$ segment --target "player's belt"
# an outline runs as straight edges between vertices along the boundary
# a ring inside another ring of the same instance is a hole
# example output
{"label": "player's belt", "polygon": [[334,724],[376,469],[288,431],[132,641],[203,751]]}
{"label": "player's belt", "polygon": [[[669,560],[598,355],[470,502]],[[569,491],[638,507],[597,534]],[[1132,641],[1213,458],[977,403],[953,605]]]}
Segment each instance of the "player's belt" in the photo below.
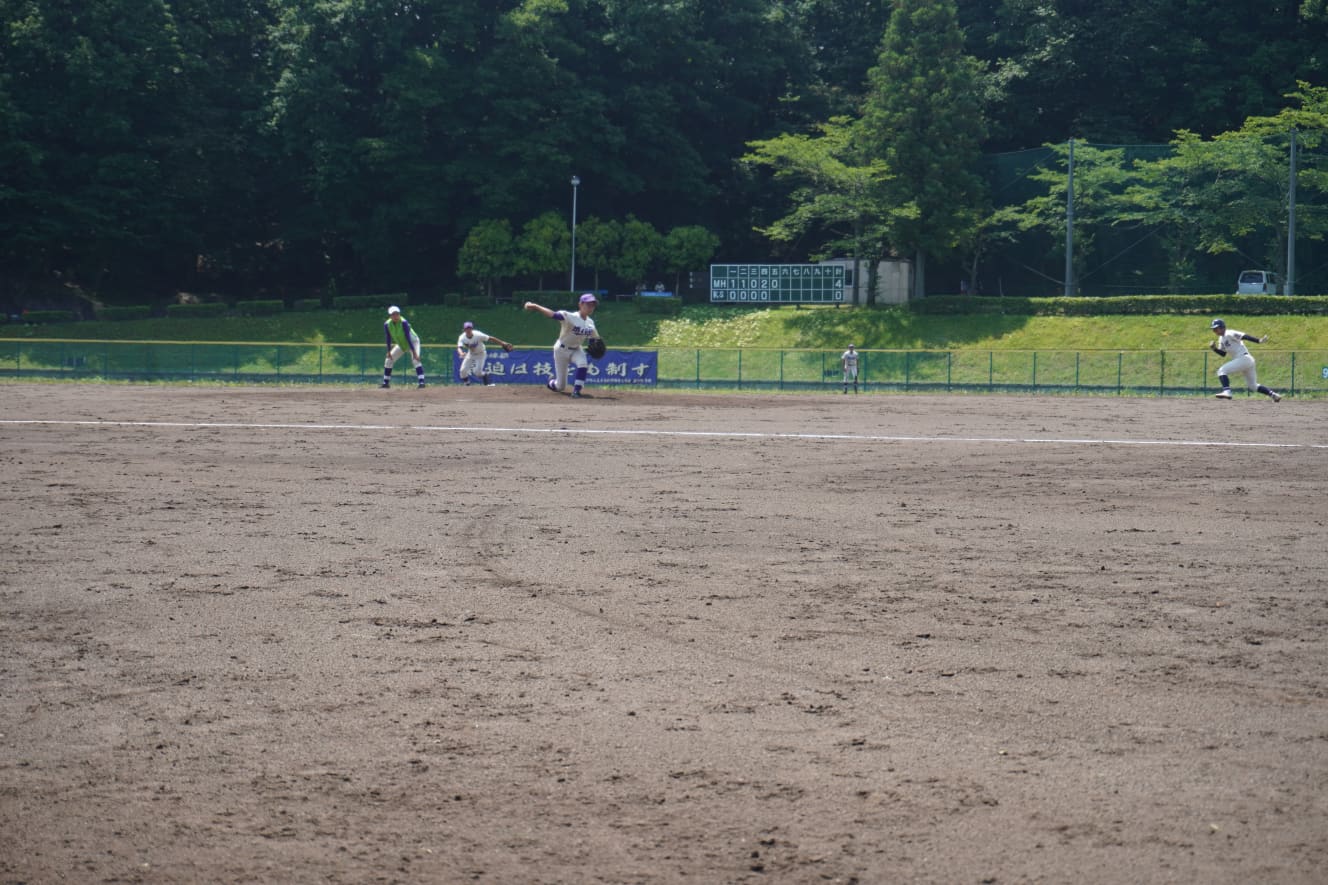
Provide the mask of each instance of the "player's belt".
{"label": "player's belt", "polygon": [[581,349],[581,346],[579,345],[573,347],[569,347],[566,345],[560,342],[559,347],[563,349],[576,350]]}

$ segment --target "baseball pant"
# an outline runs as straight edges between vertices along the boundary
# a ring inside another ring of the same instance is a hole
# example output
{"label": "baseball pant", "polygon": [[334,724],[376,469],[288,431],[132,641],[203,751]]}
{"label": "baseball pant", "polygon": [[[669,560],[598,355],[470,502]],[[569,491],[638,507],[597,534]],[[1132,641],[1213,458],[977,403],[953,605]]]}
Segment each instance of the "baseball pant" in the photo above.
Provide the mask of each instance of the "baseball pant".
{"label": "baseball pant", "polygon": [[1222,365],[1216,373],[1221,377],[1228,377],[1232,375],[1242,375],[1246,380],[1247,388],[1252,391],[1257,389],[1258,385],[1254,358],[1249,353],[1235,358]]}
{"label": "baseball pant", "polygon": [[[396,361],[400,359],[405,353],[399,346],[395,345],[388,354],[385,360],[384,368],[388,370],[392,369]],[[421,360],[412,355],[412,363],[417,370],[422,366]],[[420,350],[418,343],[416,346],[417,353]]]}
{"label": "baseball pant", "polygon": [[[394,345],[385,358],[382,386],[386,387],[390,384],[393,366],[405,353],[398,345]],[[425,384],[425,374],[421,360],[412,354],[412,360],[418,385],[423,388]],[[421,351],[420,345],[417,339],[411,338],[417,354]]]}
{"label": "baseball pant", "polygon": [[569,369],[575,367],[574,389],[579,390],[583,385],[587,373],[588,359],[582,347],[569,348],[561,344],[554,346],[553,353],[555,375],[550,384],[550,388],[560,392],[566,391]]}
{"label": "baseball pant", "polygon": [[471,350],[462,360],[459,371],[460,378],[464,380],[483,376],[488,352],[484,350]]}

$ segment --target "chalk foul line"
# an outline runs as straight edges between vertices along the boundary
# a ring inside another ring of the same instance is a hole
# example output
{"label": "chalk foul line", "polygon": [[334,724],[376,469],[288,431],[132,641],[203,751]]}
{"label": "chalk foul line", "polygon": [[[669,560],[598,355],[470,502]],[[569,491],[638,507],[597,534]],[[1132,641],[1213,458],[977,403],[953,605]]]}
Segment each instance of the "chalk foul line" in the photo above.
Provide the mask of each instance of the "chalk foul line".
{"label": "chalk foul line", "polygon": [[961,436],[935,436],[794,432],[722,431],[654,429],[619,429],[605,428],[363,424],[255,422],[200,422],[25,419],[0,419],[0,426],[35,425],[122,428],[287,430],[312,431],[368,431],[405,430],[436,433],[616,436],[735,439],[909,443],[1036,444],[1287,449],[1328,449],[1328,443],[1316,444],[1206,440],[1171,440],[1077,437]]}

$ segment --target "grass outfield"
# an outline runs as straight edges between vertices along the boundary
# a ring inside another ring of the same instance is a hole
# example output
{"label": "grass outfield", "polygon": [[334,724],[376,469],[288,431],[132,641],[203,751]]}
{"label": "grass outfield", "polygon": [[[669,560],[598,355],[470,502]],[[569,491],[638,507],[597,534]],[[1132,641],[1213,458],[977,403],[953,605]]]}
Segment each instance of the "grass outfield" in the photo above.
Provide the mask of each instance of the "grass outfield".
{"label": "grass outfield", "polygon": [[[757,308],[689,306],[677,317],[642,314],[631,303],[603,303],[595,316],[605,337],[616,347],[787,349],[841,350],[850,342],[865,350],[1026,350],[1055,351],[1203,349],[1212,338],[1206,316],[1162,316],[1044,317],[1040,316],[956,317],[919,316],[902,309],[854,308]],[[93,321],[35,326],[0,326],[0,338],[161,341],[375,344],[380,341],[383,311],[369,309],[285,314],[270,317],[168,318],[128,321]],[[452,341],[468,319],[483,330],[528,347],[552,341],[556,327],[549,320],[514,306],[472,309],[428,305],[405,309],[405,314],[428,346]],[[1267,334],[1277,350],[1317,350],[1328,346],[1328,316],[1246,316],[1226,314],[1227,325],[1257,335]]]}

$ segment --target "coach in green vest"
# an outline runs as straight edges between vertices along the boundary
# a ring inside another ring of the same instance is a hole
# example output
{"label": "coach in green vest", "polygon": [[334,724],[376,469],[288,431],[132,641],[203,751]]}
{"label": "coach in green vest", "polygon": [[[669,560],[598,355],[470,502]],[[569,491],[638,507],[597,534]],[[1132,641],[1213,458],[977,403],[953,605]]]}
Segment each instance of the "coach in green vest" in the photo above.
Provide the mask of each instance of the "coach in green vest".
{"label": "coach in green vest", "polygon": [[387,350],[382,381],[380,387],[385,389],[390,387],[392,372],[395,362],[408,352],[411,356],[416,374],[417,386],[422,389],[426,386],[425,375],[420,355],[420,339],[409,323],[402,315],[399,307],[394,305],[388,308],[388,318],[384,325],[385,339]]}

